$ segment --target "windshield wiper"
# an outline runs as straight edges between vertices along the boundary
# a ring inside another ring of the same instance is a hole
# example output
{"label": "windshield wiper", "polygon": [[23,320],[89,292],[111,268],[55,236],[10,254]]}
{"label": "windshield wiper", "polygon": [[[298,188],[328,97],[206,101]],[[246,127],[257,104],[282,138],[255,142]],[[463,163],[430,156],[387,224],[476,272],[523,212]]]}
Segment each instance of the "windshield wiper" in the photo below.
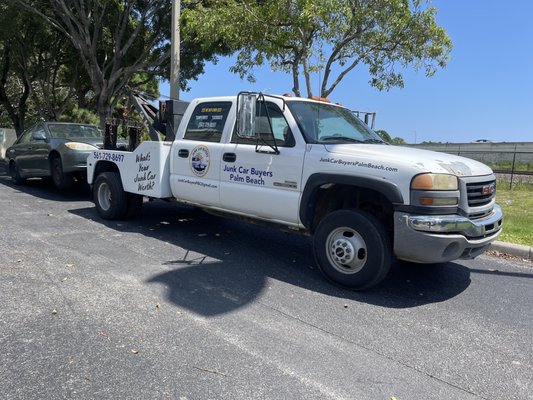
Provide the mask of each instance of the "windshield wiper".
{"label": "windshield wiper", "polygon": [[364,143],[370,143],[385,144],[382,140],[372,138],[364,140]]}
{"label": "windshield wiper", "polygon": [[326,142],[331,141],[346,141],[354,143],[364,143],[360,140],[349,137],[333,135],[331,136],[326,136],[322,137],[319,139],[319,143],[326,141]]}

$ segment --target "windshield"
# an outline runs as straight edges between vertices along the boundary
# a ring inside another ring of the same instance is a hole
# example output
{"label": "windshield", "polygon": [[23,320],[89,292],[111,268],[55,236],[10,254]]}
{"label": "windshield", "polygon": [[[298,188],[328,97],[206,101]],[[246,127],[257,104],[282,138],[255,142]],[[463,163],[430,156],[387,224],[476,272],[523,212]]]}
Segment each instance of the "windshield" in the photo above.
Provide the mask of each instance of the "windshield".
{"label": "windshield", "polygon": [[91,125],[67,124],[48,124],[48,128],[52,137],[60,139],[77,138],[101,138],[102,134],[100,130],[95,126]]}
{"label": "windshield", "polygon": [[377,134],[361,121],[348,109],[330,104],[295,101],[286,102],[309,143],[320,143],[324,144],[339,143],[384,143]]}

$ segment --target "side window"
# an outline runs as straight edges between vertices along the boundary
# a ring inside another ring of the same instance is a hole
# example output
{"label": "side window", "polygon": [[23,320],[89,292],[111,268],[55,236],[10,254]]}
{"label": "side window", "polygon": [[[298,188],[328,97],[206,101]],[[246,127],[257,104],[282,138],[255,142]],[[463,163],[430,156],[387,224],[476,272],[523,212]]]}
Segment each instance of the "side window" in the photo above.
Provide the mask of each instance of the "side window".
{"label": "side window", "polygon": [[[265,109],[265,105],[261,105],[256,108],[256,119],[255,128],[261,139],[260,140],[272,145],[274,142],[271,135],[273,134],[277,146],[282,147],[294,147],[295,143],[292,133],[281,111],[277,105],[273,103],[267,102],[266,105],[270,118],[270,125]],[[257,139],[242,138],[237,135],[235,130],[232,137],[232,143],[247,144],[257,145]],[[270,128],[271,124],[272,130],[272,134]]]}
{"label": "side window", "polygon": [[35,140],[32,136],[36,133],[42,134],[40,135],[45,135],[46,133],[43,127],[41,126],[37,126],[31,130],[31,135],[29,139],[32,142],[40,142],[39,140]]}
{"label": "side window", "polygon": [[35,131],[37,127],[32,127],[34,128],[29,129],[22,134],[17,143],[20,144],[26,144],[31,142],[33,132]]}
{"label": "side window", "polygon": [[222,134],[232,103],[230,102],[206,102],[198,105],[193,112],[184,135],[184,139],[189,140],[212,142],[220,142]]}

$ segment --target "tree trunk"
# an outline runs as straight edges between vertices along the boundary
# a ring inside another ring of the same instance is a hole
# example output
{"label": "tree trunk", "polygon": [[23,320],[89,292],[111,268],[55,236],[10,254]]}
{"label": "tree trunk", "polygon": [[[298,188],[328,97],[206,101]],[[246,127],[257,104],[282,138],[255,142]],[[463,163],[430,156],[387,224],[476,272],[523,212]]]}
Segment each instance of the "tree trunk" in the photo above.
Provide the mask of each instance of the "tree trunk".
{"label": "tree trunk", "polygon": [[106,119],[112,116],[112,112],[111,107],[106,89],[104,89],[99,93],[97,94],[98,98],[97,107],[97,111],[100,121],[100,126],[102,130],[105,130]]}

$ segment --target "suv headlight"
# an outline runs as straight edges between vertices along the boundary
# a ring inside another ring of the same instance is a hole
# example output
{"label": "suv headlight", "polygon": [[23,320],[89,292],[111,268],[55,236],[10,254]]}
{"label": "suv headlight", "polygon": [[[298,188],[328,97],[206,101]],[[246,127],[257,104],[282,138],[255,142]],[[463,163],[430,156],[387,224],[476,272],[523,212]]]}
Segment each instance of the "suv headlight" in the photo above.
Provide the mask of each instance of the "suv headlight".
{"label": "suv headlight", "polygon": [[459,202],[458,180],[455,175],[426,173],[415,176],[411,183],[411,204],[417,206],[432,206],[436,207],[457,206]]}

